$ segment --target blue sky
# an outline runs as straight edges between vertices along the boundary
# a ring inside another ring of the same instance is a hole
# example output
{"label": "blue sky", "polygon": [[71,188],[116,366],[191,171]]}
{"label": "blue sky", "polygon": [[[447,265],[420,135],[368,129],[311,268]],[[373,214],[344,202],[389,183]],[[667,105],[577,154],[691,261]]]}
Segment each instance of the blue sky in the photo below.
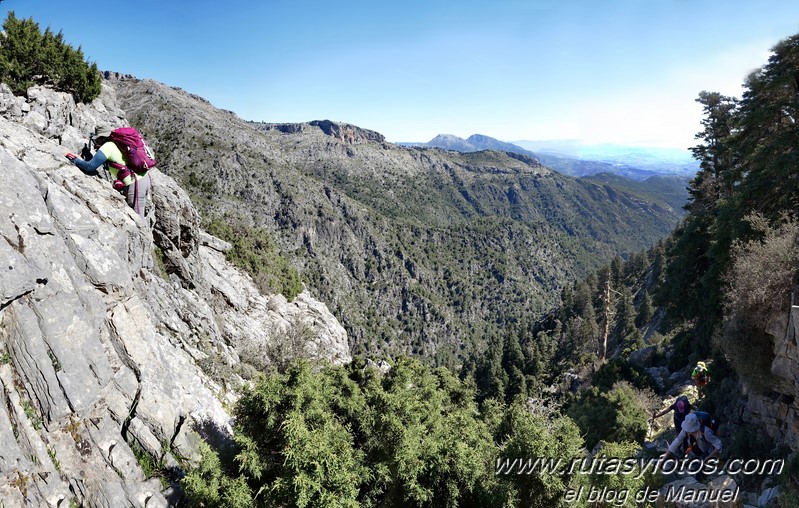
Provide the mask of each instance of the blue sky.
{"label": "blue sky", "polygon": [[701,108],[694,100],[703,89],[740,97],[745,76],[767,62],[771,47],[783,38],[799,33],[799,3],[795,0],[473,0],[450,1],[272,0],[95,2],[52,0],[4,0],[0,5],[3,14],[12,9],[19,18],[33,17],[41,26],[63,31],[65,41],[80,48],[99,68],[150,78],[204,97],[218,107],[234,111],[243,119],[272,122],[297,122],[325,119],[350,123],[383,133],[389,141],[427,141],[440,132],[465,137],[478,133],[505,140],[579,139],[589,143],[607,142],[646,146],[689,147],[700,129]]}

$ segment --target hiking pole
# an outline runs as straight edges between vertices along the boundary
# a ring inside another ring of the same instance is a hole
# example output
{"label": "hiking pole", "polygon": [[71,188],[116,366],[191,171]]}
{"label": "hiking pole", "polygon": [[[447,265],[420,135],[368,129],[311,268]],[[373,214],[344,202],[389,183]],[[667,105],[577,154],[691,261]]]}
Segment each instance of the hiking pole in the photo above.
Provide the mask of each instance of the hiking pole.
{"label": "hiking pole", "polygon": [[91,152],[91,148],[93,140],[93,133],[90,133],[89,136],[88,144],[85,144],[81,152],[81,158],[86,161],[90,161],[93,156]]}

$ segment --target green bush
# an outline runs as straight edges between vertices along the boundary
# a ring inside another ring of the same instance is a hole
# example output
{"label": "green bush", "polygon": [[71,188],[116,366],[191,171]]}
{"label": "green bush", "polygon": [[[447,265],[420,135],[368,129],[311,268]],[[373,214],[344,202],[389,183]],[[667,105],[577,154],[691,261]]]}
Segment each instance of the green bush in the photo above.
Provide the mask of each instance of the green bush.
{"label": "green bush", "polygon": [[81,48],[75,49],[64,41],[61,31],[55,34],[48,28],[42,33],[38,24],[31,19],[17,19],[11,10],[3,25],[4,32],[0,36],[0,80],[9,85],[15,94],[23,96],[32,85],[43,85],[50,86],[57,90],[72,94],[77,102],[88,102],[99,96],[101,89],[101,79],[95,63],[88,64],[85,59]]}
{"label": "green bush", "polygon": [[259,380],[240,400],[235,411],[235,442],[237,449],[233,463],[225,464],[211,448],[205,448],[203,461],[182,480],[190,505],[216,506],[282,506],[286,507],[389,506],[452,507],[460,506],[552,506],[561,501],[571,477],[532,471],[524,476],[514,471],[496,474],[499,459],[545,457],[571,459],[579,456],[583,445],[575,424],[565,417],[534,414],[520,403],[506,406],[491,399],[480,413],[475,402],[475,393],[444,368],[433,368],[413,359],[400,358],[385,375],[356,361],[349,365],[316,370],[307,362],[295,361],[282,373],[276,372]]}
{"label": "green bush", "polygon": [[648,429],[648,417],[651,413],[651,408],[646,401],[645,397],[626,382],[619,382],[608,392],[602,392],[596,387],[583,390],[578,397],[568,408],[568,414],[577,424],[584,436],[586,446],[591,450],[599,441],[614,442],[625,442],[629,441],[643,443]]}
{"label": "green bush", "polygon": [[621,381],[627,381],[636,388],[641,389],[648,389],[654,391],[657,389],[657,385],[651,376],[642,368],[620,357],[615,357],[600,367],[592,378],[592,385],[604,391],[609,391],[617,383]]}
{"label": "green bush", "polygon": [[[580,430],[570,418],[554,414],[546,415],[531,412],[528,408],[519,404],[513,404],[506,409],[494,440],[502,444],[499,456],[504,458],[563,459],[565,463],[582,457],[583,451]],[[527,470],[524,475],[520,473],[502,476],[502,480],[510,487],[508,492],[514,495],[506,499],[514,506],[558,506],[564,498],[564,493],[574,484],[577,475],[571,471],[560,475],[545,473],[539,470]],[[508,506],[496,503],[478,504],[476,506]]]}
{"label": "green bush", "polygon": [[[590,471],[590,474],[580,474],[575,477],[576,484],[573,488],[584,487],[584,498],[576,506],[605,507],[628,507],[632,508],[643,505],[636,501],[636,495],[643,490],[652,479],[651,474],[642,474],[640,467],[636,467],[623,473],[609,472],[600,467],[594,468],[592,462],[603,463],[613,463],[614,459],[621,461],[626,461],[637,456],[640,448],[636,443],[626,442],[622,443],[602,442],[600,448],[590,462],[581,467],[586,471]],[[595,502],[587,502],[591,490],[605,492],[614,497]]]}
{"label": "green bush", "polygon": [[210,508],[222,507],[239,508],[247,508],[253,506],[252,493],[247,485],[245,476],[241,475],[226,474],[218,455],[206,443],[201,443],[202,460],[197,467],[191,470],[181,481],[184,488],[185,499],[188,506],[202,506]]}

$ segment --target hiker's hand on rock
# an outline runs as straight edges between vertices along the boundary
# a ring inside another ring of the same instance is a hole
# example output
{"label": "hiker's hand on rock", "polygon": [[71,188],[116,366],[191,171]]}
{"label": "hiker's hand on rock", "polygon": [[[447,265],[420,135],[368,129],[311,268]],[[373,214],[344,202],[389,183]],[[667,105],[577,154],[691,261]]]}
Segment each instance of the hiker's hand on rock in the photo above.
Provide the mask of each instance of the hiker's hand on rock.
{"label": "hiker's hand on rock", "polygon": [[78,156],[72,153],[66,153],[65,156],[71,162],[73,162],[77,157]]}

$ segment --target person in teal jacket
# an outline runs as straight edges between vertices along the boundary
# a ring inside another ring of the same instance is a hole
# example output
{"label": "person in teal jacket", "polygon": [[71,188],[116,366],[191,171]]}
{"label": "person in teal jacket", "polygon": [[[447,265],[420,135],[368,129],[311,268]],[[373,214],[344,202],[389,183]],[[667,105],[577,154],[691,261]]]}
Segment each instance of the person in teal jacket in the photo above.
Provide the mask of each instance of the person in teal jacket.
{"label": "person in teal jacket", "polygon": [[67,154],[67,158],[84,173],[91,176],[99,176],[99,167],[105,164],[107,169],[115,180],[115,188],[125,195],[127,203],[144,219],[145,214],[146,201],[150,191],[150,177],[149,172],[142,176],[132,172],[118,185],[116,179],[119,170],[114,165],[126,165],[123,154],[117,146],[110,138],[112,128],[105,126],[96,126],[93,141],[96,152],[90,160],[86,161],[72,154]]}

